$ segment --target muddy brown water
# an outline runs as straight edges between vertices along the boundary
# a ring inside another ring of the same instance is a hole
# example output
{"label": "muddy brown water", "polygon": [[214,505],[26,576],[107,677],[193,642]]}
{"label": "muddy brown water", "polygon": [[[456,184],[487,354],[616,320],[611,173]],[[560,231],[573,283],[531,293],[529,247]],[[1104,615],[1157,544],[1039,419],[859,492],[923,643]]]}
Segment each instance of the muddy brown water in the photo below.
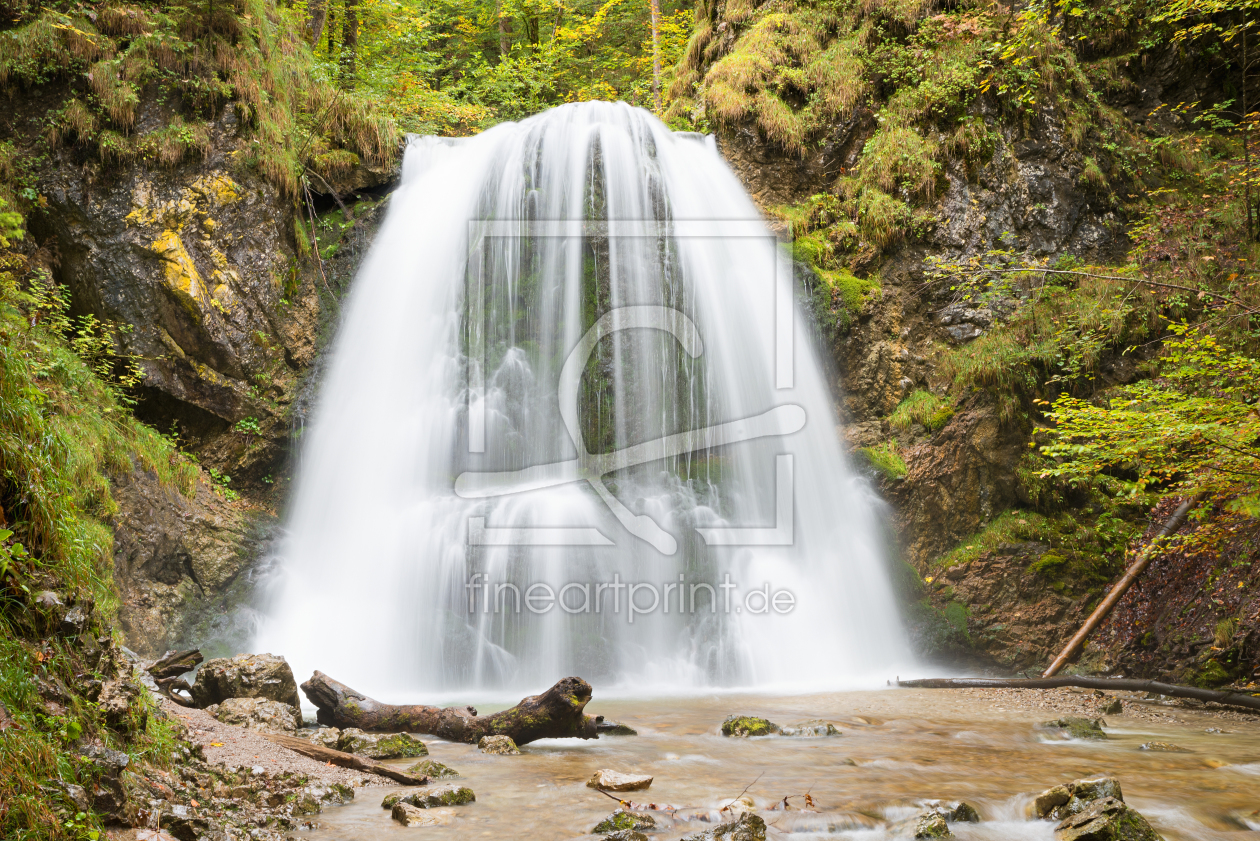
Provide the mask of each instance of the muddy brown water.
{"label": "muddy brown water", "polygon": [[[1035,726],[1047,713],[999,709],[947,692],[905,690],[782,697],[750,695],[592,701],[587,711],[627,723],[640,731],[638,737],[604,737],[595,741],[549,740],[524,746],[521,757],[484,756],[473,747],[426,738],[431,758],[456,768],[476,794],[476,803],[447,810],[447,826],[402,827],[379,804],[389,789],[357,789],[354,803],[324,810],[316,829],[299,833],[312,841],[392,841],[396,839],[571,839],[586,834],[617,805],[584,784],[600,768],[654,775],[651,790],[620,796],[683,807],[676,820],[658,812],[665,830],[650,836],[667,841],[715,825],[701,820],[747,789],[775,839],[837,838],[870,841],[908,836],[895,823],[919,812],[925,799],[964,799],[979,809],[983,823],[952,827],[959,838],[980,841],[1052,840],[1052,824],[1024,818],[1032,795],[1060,782],[1104,774],[1120,778],[1126,801],[1145,815],[1168,841],[1260,840],[1260,780],[1260,722],[1244,723],[1178,711],[1184,725],[1156,725],[1123,715],[1109,718],[1106,742],[1052,741]],[[760,715],[784,725],[818,717],[835,722],[843,732],[842,737],[732,739],[719,735],[720,722],[731,713]],[[789,811],[771,809],[782,797],[810,792],[817,811],[804,811],[802,798],[791,798]],[[1188,749],[1183,753],[1142,751],[1138,746],[1157,739]]]}

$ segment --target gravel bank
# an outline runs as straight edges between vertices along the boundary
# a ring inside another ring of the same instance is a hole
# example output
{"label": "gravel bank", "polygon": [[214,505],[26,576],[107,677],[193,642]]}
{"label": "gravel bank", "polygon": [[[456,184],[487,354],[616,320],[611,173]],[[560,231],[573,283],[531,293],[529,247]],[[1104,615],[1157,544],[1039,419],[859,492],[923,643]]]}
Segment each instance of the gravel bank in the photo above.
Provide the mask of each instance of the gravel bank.
{"label": "gravel bank", "polygon": [[303,774],[327,783],[338,783],[355,787],[381,787],[398,785],[387,778],[326,764],[290,751],[269,741],[259,732],[219,722],[203,710],[182,707],[163,697],[163,709],[183,723],[188,728],[190,740],[202,747],[207,763],[234,767],[263,767],[267,773],[272,775],[287,771]]}

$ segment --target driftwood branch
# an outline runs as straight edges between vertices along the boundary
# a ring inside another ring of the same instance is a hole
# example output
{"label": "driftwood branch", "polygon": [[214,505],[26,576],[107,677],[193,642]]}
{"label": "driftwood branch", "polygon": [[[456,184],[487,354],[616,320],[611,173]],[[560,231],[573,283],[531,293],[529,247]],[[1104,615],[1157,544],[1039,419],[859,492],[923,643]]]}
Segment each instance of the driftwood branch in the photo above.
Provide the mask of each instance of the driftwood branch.
{"label": "driftwood branch", "polygon": [[487,716],[479,716],[473,707],[439,707],[424,705],[393,705],[377,702],[316,670],[311,679],[301,685],[302,690],[317,709],[317,721],[328,726],[355,727],[369,731],[431,734],[447,740],[475,744],[484,736],[508,735],[518,746],[544,738],[597,738],[597,718],[583,714],[583,710],[592,697],[592,687],[577,676],[564,678],[542,694],[525,698],[513,708]]}
{"label": "driftwood branch", "polygon": [[156,680],[178,677],[192,670],[203,661],[203,654],[198,650],[168,651],[163,657],[146,666],[145,670]]}
{"label": "driftwood branch", "polygon": [[1244,708],[1250,711],[1260,710],[1260,698],[1250,694],[1225,690],[1212,690],[1142,679],[1060,676],[1059,677],[1024,679],[978,678],[947,678],[898,681],[898,687],[935,689],[990,688],[1045,689],[1072,687],[1091,689],[1148,692],[1171,697],[1185,698]]}
{"label": "driftwood branch", "polygon": [[1156,535],[1144,548],[1119,581],[1115,584],[1064,648],[1043,674],[1042,678],[1052,678],[1076,654],[1091,633],[1103,622],[1120,599],[1145,570],[1167,537],[1177,531],[1185,521],[1192,509],[1205,497],[1202,492],[1190,499],[1183,501],[1164,524]]}
{"label": "driftwood branch", "polygon": [[386,765],[352,754],[324,747],[300,738],[280,734],[262,733],[266,738],[274,743],[292,751],[311,758],[349,769],[363,771],[386,777],[406,785],[426,785],[430,781],[429,777],[409,774]]}

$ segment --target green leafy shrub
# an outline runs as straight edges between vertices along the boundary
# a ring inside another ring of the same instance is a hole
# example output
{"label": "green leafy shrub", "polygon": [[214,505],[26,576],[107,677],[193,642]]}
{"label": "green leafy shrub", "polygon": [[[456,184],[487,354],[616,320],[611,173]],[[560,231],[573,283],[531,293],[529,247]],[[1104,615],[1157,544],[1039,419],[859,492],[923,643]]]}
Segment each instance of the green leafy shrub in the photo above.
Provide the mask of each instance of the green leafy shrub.
{"label": "green leafy shrub", "polygon": [[928,391],[920,389],[913,392],[899,404],[889,416],[889,421],[892,426],[902,431],[910,431],[916,423],[931,432],[937,432],[946,425],[956,412],[950,400],[940,398]]}

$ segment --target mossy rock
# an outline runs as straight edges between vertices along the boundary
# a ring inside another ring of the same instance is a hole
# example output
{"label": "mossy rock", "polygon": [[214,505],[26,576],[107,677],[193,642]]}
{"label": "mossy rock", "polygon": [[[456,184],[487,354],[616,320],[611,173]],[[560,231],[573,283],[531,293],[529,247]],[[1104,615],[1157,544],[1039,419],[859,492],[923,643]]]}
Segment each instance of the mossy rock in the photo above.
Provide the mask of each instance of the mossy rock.
{"label": "mossy rock", "polygon": [[1041,726],[1050,729],[1056,729],[1064,733],[1070,738],[1092,740],[1106,740],[1107,736],[1102,729],[1100,720],[1077,717],[1065,717],[1056,720],[1043,722]]}
{"label": "mossy rock", "polygon": [[407,769],[409,774],[418,775],[422,775],[437,779],[457,778],[461,775],[454,769],[432,759],[419,762]]}
{"label": "mossy rock", "polygon": [[752,716],[737,716],[733,715],[724,720],[721,729],[722,735],[730,737],[752,737],[772,735],[781,732],[781,728],[776,724],[766,719]]}
{"label": "mossy rock", "polygon": [[1116,798],[1108,797],[1094,802],[1081,812],[1066,818],[1055,827],[1055,841],[1163,841],[1162,837],[1153,829],[1143,816]]}
{"label": "mossy rock", "polygon": [[951,838],[955,837],[949,828],[944,815],[934,811],[920,815],[915,821],[913,839],[932,839]]}
{"label": "mossy rock", "polygon": [[369,756],[374,759],[386,759],[420,757],[428,755],[427,746],[421,741],[405,733],[399,733],[381,737],[377,742],[375,749]]}
{"label": "mossy rock", "polygon": [[483,753],[495,755],[519,755],[520,751],[511,737],[504,735],[483,736],[479,741],[478,746]]}
{"label": "mossy rock", "polygon": [[389,810],[405,796],[403,792],[395,792],[386,795],[383,800],[381,805],[383,809]]}
{"label": "mossy rock", "polygon": [[613,833],[622,830],[655,830],[657,825],[655,819],[652,815],[645,813],[638,813],[619,809],[612,813],[593,828],[592,832],[598,834]]}
{"label": "mossy rock", "polygon": [[398,802],[405,803],[420,808],[433,808],[462,805],[474,802],[476,798],[472,789],[464,786],[445,785],[421,790],[410,793],[400,798]]}

